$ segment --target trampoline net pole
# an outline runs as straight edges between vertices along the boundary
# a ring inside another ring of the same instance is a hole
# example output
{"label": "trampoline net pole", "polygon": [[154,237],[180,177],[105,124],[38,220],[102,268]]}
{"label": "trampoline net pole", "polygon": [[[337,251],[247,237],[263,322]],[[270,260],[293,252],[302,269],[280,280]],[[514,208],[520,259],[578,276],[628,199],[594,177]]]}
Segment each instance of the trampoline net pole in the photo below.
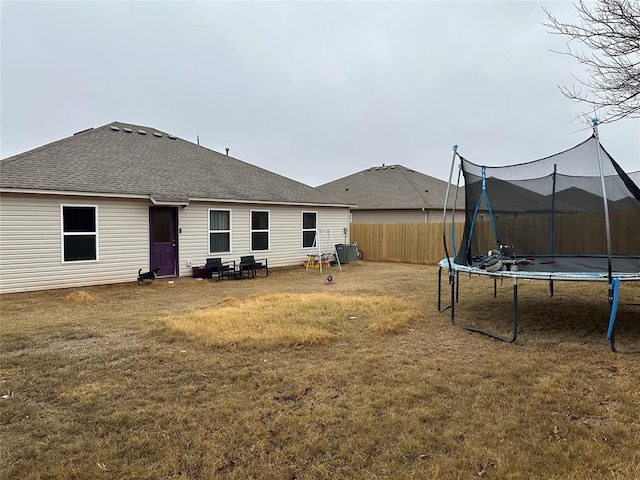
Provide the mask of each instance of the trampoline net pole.
{"label": "trampoline net pole", "polygon": [[[448,250],[447,246],[446,233],[447,212],[448,206],[448,201],[450,192],[451,184],[457,151],[458,145],[452,146],[453,152],[451,163],[449,178],[446,191],[445,198],[443,213],[443,244],[446,258],[448,263],[450,274],[451,275],[452,268]],[[455,238],[451,238],[452,243],[455,242]]]}
{"label": "trampoline net pole", "polygon": [[608,261],[609,291],[609,302],[612,303],[613,299],[612,274],[612,265],[611,254],[612,256],[610,225],[608,201],[604,176],[604,172],[601,155],[601,149],[597,125],[598,125],[598,118],[593,118],[592,120],[594,132],[594,136],[596,141],[596,146],[598,162],[604,208],[605,231],[606,235],[606,241]]}

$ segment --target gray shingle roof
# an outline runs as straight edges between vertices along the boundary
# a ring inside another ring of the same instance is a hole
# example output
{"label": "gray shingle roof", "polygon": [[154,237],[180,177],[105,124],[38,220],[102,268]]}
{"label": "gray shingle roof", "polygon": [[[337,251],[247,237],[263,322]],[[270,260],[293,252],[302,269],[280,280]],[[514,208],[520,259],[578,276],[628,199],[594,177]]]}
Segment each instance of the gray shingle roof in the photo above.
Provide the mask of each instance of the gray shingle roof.
{"label": "gray shingle roof", "polygon": [[339,200],[327,193],[285,177],[149,127],[113,122],[101,127],[84,131],[63,139],[0,161],[0,188],[63,192],[65,191],[101,194],[150,196],[155,202],[186,202],[189,198],[303,204],[340,204]]}
{"label": "gray shingle roof", "polygon": [[[358,209],[414,209],[418,208],[443,209],[447,186],[447,182],[429,176],[400,165],[384,165],[386,166],[373,167],[328,183],[315,187],[348,203],[356,203]],[[460,208],[464,208],[464,189],[460,188],[458,195],[458,204]],[[450,192],[450,200],[449,204],[451,207],[455,191],[455,185]]]}

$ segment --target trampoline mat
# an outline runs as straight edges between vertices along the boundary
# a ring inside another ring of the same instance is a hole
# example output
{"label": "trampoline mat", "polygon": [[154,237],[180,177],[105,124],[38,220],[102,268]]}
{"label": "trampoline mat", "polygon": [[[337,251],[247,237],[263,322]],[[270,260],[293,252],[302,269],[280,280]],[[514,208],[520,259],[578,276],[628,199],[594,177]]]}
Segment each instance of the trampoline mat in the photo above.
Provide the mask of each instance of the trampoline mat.
{"label": "trampoline mat", "polygon": [[[531,263],[521,263],[517,265],[518,270],[522,271],[541,272],[561,272],[608,273],[608,260],[606,256],[540,256],[538,257],[529,257],[515,258],[515,261],[527,260]],[[640,273],[640,257],[612,257],[612,271],[620,273]],[[481,262],[474,262],[474,267],[478,267]]]}
{"label": "trampoline mat", "polygon": [[[505,265],[505,270],[490,272],[480,268],[481,260],[474,261],[472,266],[456,264],[453,259],[443,259],[439,265],[444,268],[451,268],[457,271],[506,277],[532,278],[568,280],[602,281],[608,279],[608,258],[604,256],[558,256],[533,256],[512,258],[511,261],[517,263],[516,268],[509,264]],[[612,260],[612,271],[614,277],[618,277],[622,280],[640,280],[640,256],[614,256]]]}

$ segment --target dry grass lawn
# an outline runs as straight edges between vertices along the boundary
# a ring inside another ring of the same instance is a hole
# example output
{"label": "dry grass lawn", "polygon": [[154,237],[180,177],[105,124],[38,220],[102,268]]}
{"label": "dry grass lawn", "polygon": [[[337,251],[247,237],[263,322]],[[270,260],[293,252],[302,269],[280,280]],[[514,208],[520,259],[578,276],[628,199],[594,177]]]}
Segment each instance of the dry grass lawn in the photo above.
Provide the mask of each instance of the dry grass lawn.
{"label": "dry grass lawn", "polygon": [[[141,286],[131,284],[0,296],[0,478],[5,479],[479,479],[640,479],[640,355],[611,354],[605,337],[608,321],[606,284],[556,282],[554,298],[548,298],[545,282],[519,282],[520,333],[516,344],[504,343],[451,326],[448,312],[437,312],[437,267],[429,266],[359,262],[331,272],[335,283],[324,285],[324,275],[301,268],[273,270],[271,276],[252,280],[211,282],[187,278]],[[495,299],[490,279],[462,276],[457,322],[510,333],[512,283],[500,285]],[[640,345],[640,284],[622,284],[618,321],[618,348],[637,349]]]}

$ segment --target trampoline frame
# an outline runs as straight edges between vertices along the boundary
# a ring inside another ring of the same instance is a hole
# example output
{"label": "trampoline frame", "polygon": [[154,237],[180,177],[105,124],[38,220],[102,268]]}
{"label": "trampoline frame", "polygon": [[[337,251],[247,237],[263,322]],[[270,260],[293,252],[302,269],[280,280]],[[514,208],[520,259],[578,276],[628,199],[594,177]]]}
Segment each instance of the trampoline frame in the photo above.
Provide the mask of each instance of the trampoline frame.
{"label": "trampoline frame", "polygon": [[[522,279],[533,280],[543,280],[549,282],[549,296],[553,298],[555,281],[600,282],[608,282],[609,278],[608,273],[592,272],[563,272],[519,271],[503,271],[489,272],[476,267],[456,264],[453,258],[445,258],[438,263],[438,294],[437,301],[438,311],[442,312],[450,309],[451,325],[472,332],[482,334],[507,343],[515,343],[518,333],[518,280]],[[497,279],[513,279],[512,327],[510,337],[501,335],[478,328],[457,324],[455,318],[455,306],[459,301],[459,277],[460,273],[490,277],[493,281],[493,297],[497,298]],[[619,353],[640,353],[640,349],[623,352],[617,350],[615,340],[615,310],[614,305],[618,305],[613,303],[613,291],[609,299],[611,316],[610,318],[608,335],[611,351]],[[442,270],[448,270],[448,282],[450,286],[450,304],[442,306]],[[640,273],[624,273],[616,272],[614,275],[615,283],[631,281],[640,281]]]}
{"label": "trampoline frame", "polygon": [[[446,257],[438,263],[438,292],[437,305],[439,313],[451,309],[451,325],[468,331],[482,334],[503,342],[515,343],[518,333],[518,279],[543,280],[549,281],[549,296],[553,297],[554,281],[563,281],[608,282],[608,297],[610,318],[607,336],[612,353],[638,354],[640,350],[620,351],[616,348],[615,337],[615,319],[617,311],[618,295],[620,282],[633,281],[640,281],[640,272],[615,272],[612,266],[611,242],[608,206],[600,148],[598,148],[598,162],[602,192],[607,246],[607,271],[538,271],[529,269],[489,271],[473,266],[456,264],[454,258],[449,256],[446,235],[447,211],[451,183],[456,156],[460,157],[457,152],[458,146],[454,144],[449,180],[445,197],[443,216],[443,242]],[[497,297],[497,280],[506,278],[513,279],[513,301],[511,335],[505,336],[478,328],[456,324],[454,307],[459,300],[459,276],[461,272],[471,275],[483,275],[494,279],[494,298]],[[442,272],[448,269],[448,282],[450,286],[450,303],[442,307]],[[473,218],[475,219],[480,202],[486,196],[485,183],[485,167],[482,167],[482,193],[474,212]],[[451,212],[451,240],[454,256],[456,252],[453,227],[456,207],[455,202]],[[502,246],[497,235],[490,204],[486,197],[495,240],[501,252]],[[598,121],[595,117],[592,121],[595,138],[599,146]],[[554,183],[556,173],[554,164]],[[471,242],[471,235],[466,241]]]}

